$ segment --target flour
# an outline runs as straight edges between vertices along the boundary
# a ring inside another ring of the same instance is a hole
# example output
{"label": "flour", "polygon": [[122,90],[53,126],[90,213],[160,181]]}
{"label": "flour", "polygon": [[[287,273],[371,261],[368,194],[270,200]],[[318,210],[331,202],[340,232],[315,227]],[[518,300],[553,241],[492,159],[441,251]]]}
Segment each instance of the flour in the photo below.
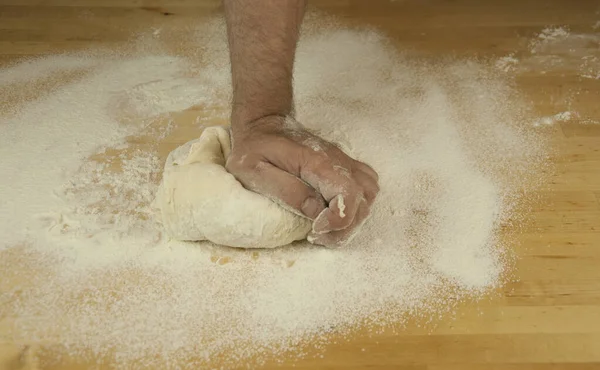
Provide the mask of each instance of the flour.
{"label": "flour", "polygon": [[[185,61],[167,56],[159,56],[130,60],[96,59],[86,64],[96,63],[100,66],[91,76],[57,90],[53,94],[31,103],[17,115],[2,120],[3,132],[0,153],[4,159],[0,167],[3,173],[10,174],[6,181],[0,182],[3,209],[9,209],[11,213],[4,216],[0,228],[4,236],[0,249],[20,242],[30,229],[36,229],[32,222],[38,214],[54,210],[62,210],[65,206],[59,197],[48,196],[53,189],[58,189],[78,168],[86,157],[103,147],[120,142],[126,136],[140,130],[144,116],[137,125],[121,125],[115,115],[115,98],[127,103],[126,99],[119,97],[121,91],[135,92],[135,88],[141,84],[176,78],[185,68]],[[37,73],[34,77],[64,68],[60,66],[63,62],[64,56],[58,59],[52,58],[59,66],[40,58],[40,67],[49,66],[50,71]],[[188,88],[177,100],[201,102],[203,94],[195,94]],[[4,76],[29,72],[18,65],[0,72],[0,79],[7,80]],[[144,113],[158,102],[152,99],[137,110]],[[164,108],[152,110],[154,114],[167,111],[174,106],[170,100]],[[35,159],[43,162],[39,167],[32,167]],[[78,56],[69,66],[80,65]],[[27,79],[22,75],[12,80]],[[147,93],[152,97],[153,85]]]}
{"label": "flour", "polygon": [[573,117],[577,116],[577,114],[569,111],[565,111],[565,112],[558,113],[554,115],[540,118],[534,121],[534,126],[537,126],[552,125],[559,122],[565,122],[570,121]]}
{"label": "flour", "polygon": [[[581,58],[582,61],[579,68],[580,72],[580,76],[584,78],[595,79],[600,79],[600,53],[597,55],[586,55]],[[600,43],[600,36],[598,40]]]}
{"label": "flour", "polygon": [[[525,108],[516,92],[480,63],[462,60],[432,64],[418,62],[392,49],[384,38],[374,32],[308,28],[298,50],[295,83],[297,119],[310,129],[344,145],[352,155],[374,167],[380,175],[381,190],[370,219],[347,247],[330,251],[301,242],[286,248],[249,252],[217,247],[208,243],[165,242],[149,214],[166,152],[198,135],[198,122],[209,123],[227,118],[230,95],[223,23],[215,22],[202,29],[188,45],[203,45],[202,51],[170,55],[95,56],[84,63],[93,68],[89,74],[31,102],[16,106],[15,116],[1,116],[0,171],[5,174],[0,182],[0,228],[3,236],[0,267],[6,277],[0,283],[1,309],[11,330],[5,335],[20,343],[57,343],[46,350],[50,357],[92,355],[127,366],[198,368],[220,355],[228,368],[291,352],[300,357],[306,344],[319,347],[335,335],[348,334],[361,324],[372,332],[417,316],[433,321],[461,300],[479,296],[502,283],[506,266],[504,246],[497,230],[510,217],[519,192],[528,187],[543,157],[538,136],[530,131]],[[0,71],[0,80],[26,81],[31,77],[21,71],[36,70],[35,78],[80,62],[63,59],[37,59],[27,69],[20,64]],[[197,109],[210,115],[187,116]],[[162,29],[160,40],[168,39],[168,30]]]}
{"label": "flour", "polygon": [[575,121],[581,124],[589,124],[599,122],[595,110],[590,110],[588,102],[597,100],[595,89],[589,88],[588,84],[600,79],[600,33],[591,30],[586,33],[580,33],[569,30],[566,26],[544,28],[529,41],[527,49],[515,51],[493,61],[493,65],[500,71],[512,76],[519,75],[527,79],[536,78],[551,79],[561,86],[559,92],[553,87],[542,87],[535,92],[537,104],[551,107],[556,112],[562,112],[532,120],[534,126],[549,126],[560,122]]}
{"label": "flour", "polygon": [[[529,42],[528,54],[521,58],[521,63],[513,68],[519,72],[527,71],[531,73],[568,72],[573,71],[581,77],[595,79],[600,78],[600,33],[595,32],[589,33],[573,33],[566,27],[547,27]],[[499,66],[507,67],[509,55],[498,60]]]}
{"label": "flour", "polygon": [[49,75],[60,71],[87,68],[97,64],[97,60],[92,59],[82,56],[78,57],[73,55],[53,55],[42,58],[34,58],[11,67],[11,74],[5,70],[0,75],[0,87],[16,84],[25,81],[29,81],[45,77]]}
{"label": "flour", "polygon": [[498,69],[504,72],[510,72],[514,70],[515,70],[515,66],[519,63],[518,59],[514,57],[514,54],[512,54],[507,56],[499,58],[496,62],[495,65]]}
{"label": "flour", "polygon": [[339,216],[342,218],[346,217],[345,216],[345,212],[344,212],[346,207],[345,205],[343,196],[340,194],[341,195],[337,195],[337,203],[339,211]]}
{"label": "flour", "polygon": [[538,35],[536,39],[535,37],[530,43],[530,50],[533,55],[539,52],[544,51],[547,47],[560,42],[566,40],[570,35],[569,29],[565,27],[547,27],[542,30]]}

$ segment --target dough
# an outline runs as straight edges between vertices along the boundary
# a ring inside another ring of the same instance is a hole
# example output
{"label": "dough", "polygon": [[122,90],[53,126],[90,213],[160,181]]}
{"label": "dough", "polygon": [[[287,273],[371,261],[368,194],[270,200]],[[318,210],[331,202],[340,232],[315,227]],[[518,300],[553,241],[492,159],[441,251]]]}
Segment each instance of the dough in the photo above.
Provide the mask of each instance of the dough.
{"label": "dough", "polygon": [[224,166],[231,149],[229,133],[225,128],[217,126],[206,128],[200,138],[186,143],[169,154],[164,170],[163,177],[153,204],[159,221],[168,235],[175,239],[189,241],[208,240],[217,244],[243,248],[271,248],[286,245],[296,240],[305,239],[312,226],[311,220],[288,211],[269,199],[246,189],[227,171]]}

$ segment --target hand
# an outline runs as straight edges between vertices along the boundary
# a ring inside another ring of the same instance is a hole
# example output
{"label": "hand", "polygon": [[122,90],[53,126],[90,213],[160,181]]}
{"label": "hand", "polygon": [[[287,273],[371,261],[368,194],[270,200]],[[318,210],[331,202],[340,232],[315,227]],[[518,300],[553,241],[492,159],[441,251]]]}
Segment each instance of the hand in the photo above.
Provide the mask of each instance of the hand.
{"label": "hand", "polygon": [[227,161],[226,167],[246,188],[271,198],[295,212],[314,220],[312,231],[307,237],[311,243],[329,246],[339,246],[349,241],[369,214],[371,206],[379,190],[377,173],[369,166],[351,158],[336,146],[309,132],[293,119],[279,116],[268,116],[247,124],[232,127],[232,151]]}

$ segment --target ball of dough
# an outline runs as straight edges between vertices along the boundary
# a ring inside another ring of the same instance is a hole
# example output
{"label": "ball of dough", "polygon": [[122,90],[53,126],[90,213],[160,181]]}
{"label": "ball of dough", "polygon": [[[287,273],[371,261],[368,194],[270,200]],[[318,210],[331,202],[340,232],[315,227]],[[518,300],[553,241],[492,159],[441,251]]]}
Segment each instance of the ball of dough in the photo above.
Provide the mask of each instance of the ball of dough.
{"label": "ball of dough", "polygon": [[266,197],[245,189],[224,167],[231,148],[229,131],[222,127],[214,126],[205,129],[199,139],[188,142],[170,153],[164,167],[163,178],[153,204],[159,221],[168,235],[175,239],[189,241],[208,240],[217,244],[242,248],[271,248],[286,245],[296,240],[305,239],[312,226],[311,220],[288,211]]}

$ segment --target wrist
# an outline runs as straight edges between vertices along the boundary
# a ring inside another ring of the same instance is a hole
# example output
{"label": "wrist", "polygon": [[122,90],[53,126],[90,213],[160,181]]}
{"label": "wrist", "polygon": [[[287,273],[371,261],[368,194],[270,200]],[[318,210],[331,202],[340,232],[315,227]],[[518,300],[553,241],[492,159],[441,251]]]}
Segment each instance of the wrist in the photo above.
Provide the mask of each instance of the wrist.
{"label": "wrist", "polygon": [[232,132],[237,133],[247,132],[257,128],[258,127],[264,127],[279,128],[284,126],[289,114],[286,114],[278,112],[268,112],[249,114],[235,114],[235,111],[231,117],[231,126]]}
{"label": "wrist", "polygon": [[234,97],[232,106],[231,119],[232,127],[236,127],[243,128],[256,122],[264,120],[270,117],[286,117],[293,116],[293,98],[291,93],[285,92],[285,89],[277,89],[280,93],[277,95],[263,93],[252,96],[243,96],[243,94],[238,94],[234,93]]}

